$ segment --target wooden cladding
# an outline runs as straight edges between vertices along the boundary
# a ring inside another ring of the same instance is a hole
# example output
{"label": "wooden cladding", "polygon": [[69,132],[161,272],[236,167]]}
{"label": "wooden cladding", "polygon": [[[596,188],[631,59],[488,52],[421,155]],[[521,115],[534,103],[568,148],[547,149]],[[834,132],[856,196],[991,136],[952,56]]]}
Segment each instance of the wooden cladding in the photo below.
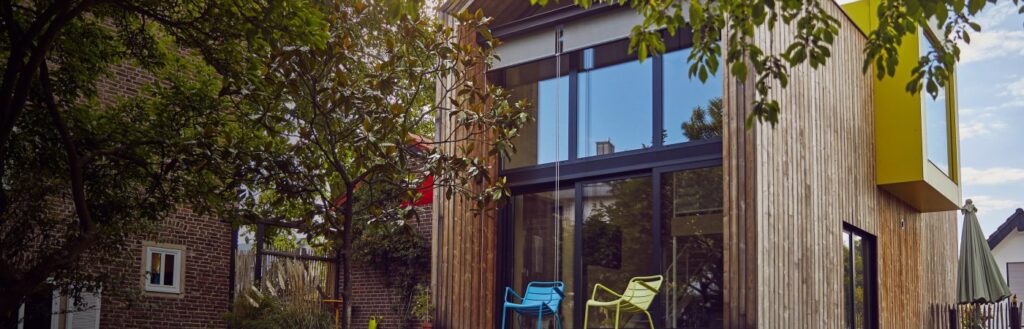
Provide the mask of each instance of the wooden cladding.
{"label": "wooden cladding", "polygon": [[[742,84],[726,78],[724,157],[726,205],[726,318],[727,328],[840,328],[845,327],[842,272],[842,227],[845,222],[877,237],[877,276],[879,324],[881,328],[931,328],[928,304],[952,302],[955,296],[956,214],[951,211],[922,214],[876,186],[873,77],[860,71],[864,56],[862,52],[866,39],[849,20],[841,19],[841,29],[828,64],[815,70],[806,65],[790,68],[790,84],[785,90],[776,86],[770,94],[781,103],[781,120],[774,128],[763,123],[744,131],[743,123],[753,100],[752,80]],[[767,53],[781,53],[795,34],[793,27],[781,26],[771,33],[764,27],[757,32],[756,40]],[[823,4],[832,16],[843,18],[840,7],[830,2]]]}
{"label": "wooden cladding", "polygon": [[[845,222],[876,238],[876,258],[877,322],[879,328],[934,328],[936,318],[929,315],[935,305],[953,303],[955,295],[956,258],[956,213],[951,211],[923,214],[877,186],[874,77],[861,71],[865,38],[832,1],[823,3],[831,15],[840,18],[841,28],[827,65],[814,70],[807,65],[791,68],[788,88],[773,87],[771,96],[780,102],[782,111],[778,125],[757,124],[746,128],[745,121],[754,99],[753,76],[746,81],[724,78],[723,150],[724,194],[724,320],[726,328],[845,328],[842,231]],[[494,279],[500,274],[496,257],[498,228],[495,208],[473,213],[470,200],[445,200],[440,197],[435,201],[432,280],[436,308],[435,327],[457,329],[493,328],[500,298]],[[762,27],[754,38],[767,53],[783,53],[796,29],[780,25],[774,32]]]}
{"label": "wooden cladding", "polygon": [[[497,212],[493,204],[484,209],[475,209],[476,202],[457,195],[451,199],[445,198],[444,187],[435,192],[432,221],[432,287],[435,309],[434,326],[439,329],[490,328],[494,326],[495,320],[496,286]],[[464,131],[455,131],[452,140],[461,140],[457,143],[445,143],[441,147],[444,152],[454,153],[469,143],[482,143],[486,140],[462,140],[468,134]],[[460,41],[466,43],[475,42],[476,33],[464,30],[459,33]],[[483,145],[476,145],[474,155],[485,159],[488,148]],[[479,79],[474,83],[484,83],[484,67],[473,68],[474,75]],[[449,116],[442,114],[437,121],[439,127],[451,127]],[[490,168],[497,168],[497,159],[492,157],[487,160]],[[484,139],[489,137],[476,135]]]}

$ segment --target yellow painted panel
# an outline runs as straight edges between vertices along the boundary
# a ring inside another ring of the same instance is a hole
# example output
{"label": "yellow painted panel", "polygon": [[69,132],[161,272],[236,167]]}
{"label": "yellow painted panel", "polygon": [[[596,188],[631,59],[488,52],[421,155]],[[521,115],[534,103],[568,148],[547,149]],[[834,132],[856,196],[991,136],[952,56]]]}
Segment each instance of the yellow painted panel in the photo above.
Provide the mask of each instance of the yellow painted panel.
{"label": "yellow painted panel", "polygon": [[[926,212],[957,209],[961,193],[959,185],[959,144],[958,140],[955,71],[954,77],[946,89],[949,115],[950,157],[949,177],[943,174],[928,161],[925,134],[926,123],[924,115],[923,94],[909,94],[905,88],[911,77],[910,70],[918,61],[920,52],[918,39],[926,36],[915,34],[905,36],[899,48],[898,58],[900,63],[893,77],[883,77],[875,82],[874,89],[876,144],[876,183],[919,211]],[[843,10],[866,35],[878,27],[874,18],[877,4],[876,0],[862,0],[842,5]],[[874,74],[873,67],[867,74]]]}
{"label": "yellow painted panel", "polygon": [[872,24],[872,18],[874,17],[872,9],[873,7],[870,0],[864,0],[860,1],[848,3],[841,6],[844,11],[861,31],[866,34],[874,30],[874,24]]}

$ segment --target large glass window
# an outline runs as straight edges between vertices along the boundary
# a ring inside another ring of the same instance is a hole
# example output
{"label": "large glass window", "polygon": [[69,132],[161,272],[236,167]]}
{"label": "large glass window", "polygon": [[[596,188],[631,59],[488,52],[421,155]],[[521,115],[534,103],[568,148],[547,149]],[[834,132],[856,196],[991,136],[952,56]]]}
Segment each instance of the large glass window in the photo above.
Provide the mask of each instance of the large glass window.
{"label": "large glass window", "polygon": [[[651,275],[655,265],[654,250],[651,242],[654,233],[650,198],[652,191],[650,176],[587,184],[583,184],[583,206],[582,251],[583,271],[585,286],[590,288],[599,283],[617,292],[623,292],[631,277]],[[589,325],[595,328],[611,328],[615,320],[614,309],[600,308],[592,308],[589,317]],[[645,315],[641,314],[623,314],[619,320],[620,328],[646,328],[650,326]],[[604,300],[612,300],[614,296],[603,295]]]}
{"label": "large glass window", "polygon": [[578,150],[580,158],[638,149],[652,146],[652,124],[653,66],[650,60],[641,63],[628,54],[628,41],[621,41],[584,50],[581,54],[582,70],[579,74],[578,101]]}
{"label": "large glass window", "polygon": [[552,281],[559,280],[564,282],[566,297],[562,302],[561,316],[563,328],[572,328],[573,320],[573,289],[574,277],[573,273],[575,212],[574,193],[570,188],[559,192],[549,191],[518,195],[513,198],[514,236],[514,253],[513,286],[519,294],[525,292],[526,285],[532,281]]}
{"label": "large glass window", "polygon": [[876,286],[874,281],[875,275],[874,263],[875,257],[874,240],[866,234],[851,228],[843,228],[843,256],[844,307],[846,318],[846,328],[855,329],[872,329],[877,328],[876,318],[874,314],[876,302],[875,293]]}
{"label": "large glass window", "polygon": [[695,140],[717,139],[721,137],[722,101],[722,82],[720,74],[709,75],[707,81],[702,83],[698,77],[691,78],[688,74],[690,65],[687,60],[691,52],[690,48],[669,52],[664,55],[663,74],[663,132],[664,144],[680,143]]}
{"label": "large glass window", "polygon": [[665,328],[723,328],[723,322],[723,186],[723,175],[721,166],[661,174],[661,200],[662,272],[667,281],[664,291],[665,317]]}
{"label": "large glass window", "polygon": [[[944,173],[949,175],[950,161],[950,136],[949,131],[950,127],[949,108],[947,104],[947,96],[945,88],[939,87],[938,97],[934,98],[925,91],[921,94],[926,120],[926,140],[927,156],[928,160]],[[919,30],[919,47],[921,56],[926,55],[935,49],[933,41],[926,31]]]}
{"label": "large glass window", "polygon": [[[505,168],[514,168],[548,163],[568,160],[569,128],[569,80],[566,74],[569,66],[565,63],[557,67],[554,58],[510,68],[504,71],[503,84],[511,94],[512,98],[517,101],[525,101],[527,105],[526,111],[534,119],[520,130],[520,135],[512,140],[517,150],[505,164]],[[555,74],[558,69],[563,71],[559,74]]]}

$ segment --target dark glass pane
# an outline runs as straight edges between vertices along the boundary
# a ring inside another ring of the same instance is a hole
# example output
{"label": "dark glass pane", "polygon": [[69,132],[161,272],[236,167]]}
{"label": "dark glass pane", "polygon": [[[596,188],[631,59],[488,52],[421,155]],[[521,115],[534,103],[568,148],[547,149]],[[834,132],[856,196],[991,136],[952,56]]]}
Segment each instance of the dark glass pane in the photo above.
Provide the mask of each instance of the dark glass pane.
{"label": "dark glass pane", "polygon": [[161,262],[162,258],[160,253],[151,253],[150,256],[149,280],[150,284],[157,285],[161,284],[161,272],[162,274],[161,266]]}
{"label": "dark glass pane", "polygon": [[527,101],[529,105],[526,109],[527,113],[534,119],[520,129],[520,135],[512,140],[517,150],[506,163],[505,168],[514,168],[554,162],[556,160],[568,160],[569,126],[569,77],[561,77],[518,86],[509,90],[514,99]]}
{"label": "dark glass pane", "polygon": [[723,175],[721,166],[662,174],[661,180],[662,210],[661,219],[663,267],[662,271],[667,281],[662,293],[665,310],[665,328],[723,328],[723,215],[722,211],[723,197]]}
{"label": "dark glass pane", "polygon": [[853,259],[854,273],[854,302],[855,328],[861,329],[865,328],[866,320],[865,305],[866,301],[865,297],[867,292],[865,277],[865,262],[864,243],[863,238],[857,235],[853,235],[853,245],[854,255]]}
{"label": "dark glass pane", "polygon": [[843,301],[846,323],[846,328],[854,328],[853,293],[853,283],[851,279],[853,276],[853,269],[851,263],[851,255],[852,251],[851,246],[851,234],[847,231],[843,230],[843,252],[841,261],[843,265],[843,290],[844,296]]}
{"label": "dark glass pane", "polygon": [[843,234],[843,271],[844,297],[843,301],[847,328],[870,329],[878,327],[873,314],[876,310],[876,300],[874,299],[876,286],[874,281],[875,275],[873,266],[874,258],[874,242],[865,235],[844,229]]}
{"label": "dark glass pane", "polygon": [[663,96],[663,126],[664,144],[670,144],[696,140],[716,139],[721,138],[722,128],[722,85],[721,74],[709,74],[707,81],[702,83],[697,75],[690,79],[688,74],[690,65],[687,61],[691,51],[690,48],[669,52],[664,55],[663,72],[664,89]]}
{"label": "dark glass pane", "polygon": [[631,59],[625,62],[627,51],[622,42],[608,45],[587,49],[582,52],[582,63],[583,69],[578,76],[578,157],[582,158],[650,147],[652,143],[652,60],[642,63]]}
{"label": "dark glass pane", "polygon": [[574,275],[573,267],[575,214],[574,193],[572,189],[567,189],[557,193],[550,191],[518,195],[514,196],[512,204],[514,216],[513,267],[513,287],[519,294],[523,294],[528,283],[532,281],[552,281],[559,280],[565,282],[566,298],[562,302],[561,315],[563,328],[572,328],[574,312],[572,302]]}
{"label": "dark glass pane", "polygon": [[[926,120],[926,136],[927,156],[928,160],[944,173],[949,175],[950,153],[950,148],[949,125],[950,121],[945,88],[939,87],[938,93],[938,97],[934,98],[925,90],[921,94]],[[935,49],[932,42],[924,31],[919,31],[919,45],[920,55],[924,56]]]}
{"label": "dark glass pane", "polygon": [[[583,197],[582,259],[584,271],[585,287],[591,288],[600,283],[617,292],[623,292],[631,277],[652,275],[654,257],[652,219],[650,200],[652,189],[650,177],[642,177],[587,184],[583,185]],[[592,307],[589,316],[589,327],[594,328],[612,328],[615,320],[614,312]],[[650,325],[645,315],[623,313],[619,320],[620,328],[648,328]],[[611,300],[616,297],[598,293],[597,300]]]}
{"label": "dark glass pane", "polygon": [[[557,67],[554,57],[505,69],[494,77],[506,88],[515,101],[525,101],[528,105],[525,110],[533,119],[520,130],[520,135],[513,140],[516,150],[505,163],[505,168],[516,168],[554,162],[555,160],[568,160],[569,126],[569,104],[568,61],[563,58],[561,67]],[[556,74],[558,68],[562,71]]]}
{"label": "dark glass pane", "polygon": [[[53,305],[54,297],[52,292],[46,291],[37,291],[27,297],[23,305],[24,309],[24,315],[22,325],[24,329],[50,329],[52,318],[57,310],[53,310]],[[62,298],[61,302],[66,304],[66,298]]]}
{"label": "dark glass pane", "polygon": [[175,255],[171,254],[166,254],[165,258],[164,279],[164,285],[170,286],[174,286],[175,260]]}

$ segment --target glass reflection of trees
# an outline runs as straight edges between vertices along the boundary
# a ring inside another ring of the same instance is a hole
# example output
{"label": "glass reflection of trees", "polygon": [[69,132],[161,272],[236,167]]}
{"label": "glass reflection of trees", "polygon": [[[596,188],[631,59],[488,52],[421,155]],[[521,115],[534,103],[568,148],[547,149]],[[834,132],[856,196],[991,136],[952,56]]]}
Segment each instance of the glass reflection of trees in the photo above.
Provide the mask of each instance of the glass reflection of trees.
{"label": "glass reflection of trees", "polygon": [[693,109],[690,120],[682,123],[681,126],[683,133],[689,140],[705,140],[721,138],[722,132],[722,119],[723,105],[721,97],[716,97],[709,100],[707,106],[697,106]]}
{"label": "glass reflection of trees", "polygon": [[858,234],[844,229],[843,236],[843,254],[844,274],[843,278],[844,286],[844,309],[846,313],[847,328],[855,328],[859,329],[871,327],[871,319],[868,306],[867,299],[873,288],[869,281],[868,273],[869,269],[868,264],[872,245]]}
{"label": "glass reflection of trees", "polygon": [[[663,274],[668,278],[664,301],[666,310],[665,321],[667,328],[721,328],[723,324],[723,239],[722,192],[723,176],[721,167],[713,167],[668,173],[662,175],[662,234]],[[704,125],[697,129],[691,130],[705,135],[714,133],[713,125]],[[702,119],[693,122],[707,122]]]}
{"label": "glass reflection of trees", "polygon": [[[650,200],[652,191],[650,177],[642,177],[587,184],[583,188],[584,225],[582,229],[583,241],[584,278],[588,288],[600,283],[615,291],[624,291],[629,279],[635,276],[650,275],[654,259],[654,252],[651,240],[653,233],[653,225]],[[592,308],[589,320],[593,327],[612,327],[614,319],[614,310]],[[646,316],[624,315],[620,320],[620,328],[648,328]],[[604,300],[614,297],[603,295]]]}

